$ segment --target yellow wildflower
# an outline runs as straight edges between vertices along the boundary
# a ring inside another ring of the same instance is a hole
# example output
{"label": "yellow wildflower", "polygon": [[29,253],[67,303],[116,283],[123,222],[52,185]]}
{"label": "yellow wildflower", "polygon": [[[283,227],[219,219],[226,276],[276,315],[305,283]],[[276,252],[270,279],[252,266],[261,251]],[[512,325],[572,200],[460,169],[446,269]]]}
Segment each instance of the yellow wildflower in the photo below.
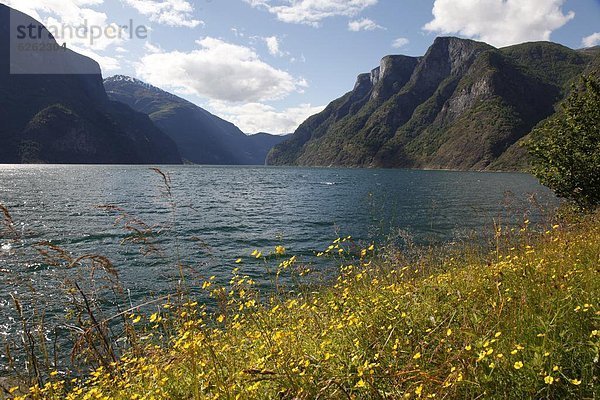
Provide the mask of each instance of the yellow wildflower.
{"label": "yellow wildflower", "polygon": [[423,389],[423,385],[419,385],[415,390],[415,394],[419,396],[421,396]]}
{"label": "yellow wildflower", "polygon": [[514,363],[514,368],[518,370],[522,368],[524,364],[523,363],[522,361],[518,361]]}
{"label": "yellow wildflower", "polygon": [[275,248],[275,252],[277,255],[281,255],[285,254],[286,250],[285,247],[281,246],[276,246]]}
{"label": "yellow wildflower", "polygon": [[365,380],[361,379],[356,383],[355,387],[358,388],[362,388],[366,386]]}

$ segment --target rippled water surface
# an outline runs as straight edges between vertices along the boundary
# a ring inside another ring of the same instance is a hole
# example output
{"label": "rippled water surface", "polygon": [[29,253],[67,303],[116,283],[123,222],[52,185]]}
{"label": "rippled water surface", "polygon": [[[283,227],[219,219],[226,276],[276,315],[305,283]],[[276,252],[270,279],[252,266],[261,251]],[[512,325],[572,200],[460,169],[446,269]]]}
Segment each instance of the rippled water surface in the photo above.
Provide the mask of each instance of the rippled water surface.
{"label": "rippled water surface", "polygon": [[[0,324],[6,332],[10,294],[24,290],[13,286],[28,281],[47,301],[58,296],[59,282],[65,276],[26,250],[33,244],[46,239],[76,255],[95,253],[106,255],[114,263],[134,302],[155,294],[168,292],[178,280],[178,269],[173,267],[178,261],[199,277],[214,275],[225,282],[238,257],[243,258],[242,269],[260,281],[264,277],[265,265],[250,257],[250,252],[256,248],[268,253],[277,245],[284,245],[290,254],[296,254],[314,263],[313,253],[324,248],[339,235],[352,235],[357,241],[381,240],[400,230],[409,232],[417,242],[452,241],[464,237],[471,231],[491,227],[494,218],[527,215],[534,220],[537,212],[528,199],[533,194],[541,204],[556,204],[556,200],[530,176],[525,174],[359,169],[335,169],[236,167],[170,166],[161,169],[171,177],[173,204],[166,193],[159,174],[144,166],[0,166],[0,201],[11,213],[21,240],[16,241],[0,236]],[[98,207],[102,205],[116,206],[152,227],[156,234],[152,240],[159,252],[144,256],[142,245],[121,243],[131,235],[114,222],[117,214]]]}

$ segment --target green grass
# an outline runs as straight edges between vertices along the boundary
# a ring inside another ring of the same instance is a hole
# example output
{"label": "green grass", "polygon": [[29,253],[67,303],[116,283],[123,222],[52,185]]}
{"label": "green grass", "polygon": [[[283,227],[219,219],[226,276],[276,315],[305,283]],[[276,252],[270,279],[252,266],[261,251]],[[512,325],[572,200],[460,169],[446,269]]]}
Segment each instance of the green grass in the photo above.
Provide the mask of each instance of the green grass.
{"label": "green grass", "polygon": [[[558,222],[539,233],[532,233],[527,220],[520,231],[497,229],[497,249],[489,253],[473,247],[437,255],[435,250],[410,259],[391,249],[358,249],[348,238],[335,241],[322,256],[338,259],[343,266],[336,280],[327,287],[297,295],[275,296],[266,301],[255,289],[252,281],[235,270],[229,286],[221,288],[211,279],[203,285],[221,306],[217,312],[208,312],[194,301],[175,308],[167,303],[150,316],[130,315],[131,320],[148,326],[150,337],[112,367],[98,369],[88,379],[71,381],[58,373],[43,389],[33,388],[27,398],[74,399],[345,399],[454,398],[526,399],[555,398],[591,399],[600,396],[598,359],[600,344],[600,214],[594,214],[575,223]],[[301,276],[308,271],[294,258],[274,253],[270,258],[279,257],[278,276],[292,271]]]}

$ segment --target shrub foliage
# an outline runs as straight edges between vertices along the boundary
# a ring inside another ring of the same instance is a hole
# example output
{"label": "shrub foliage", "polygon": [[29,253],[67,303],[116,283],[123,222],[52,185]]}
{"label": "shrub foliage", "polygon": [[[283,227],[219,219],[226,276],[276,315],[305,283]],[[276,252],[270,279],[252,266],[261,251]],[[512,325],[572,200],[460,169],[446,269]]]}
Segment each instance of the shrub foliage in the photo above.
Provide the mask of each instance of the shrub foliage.
{"label": "shrub foliage", "polygon": [[535,131],[529,149],[533,157],[533,171],[543,184],[554,190],[557,195],[570,200],[585,208],[594,207],[600,205],[600,82],[596,79],[589,77],[583,77],[580,85],[574,89],[563,106],[563,110],[546,122]]}

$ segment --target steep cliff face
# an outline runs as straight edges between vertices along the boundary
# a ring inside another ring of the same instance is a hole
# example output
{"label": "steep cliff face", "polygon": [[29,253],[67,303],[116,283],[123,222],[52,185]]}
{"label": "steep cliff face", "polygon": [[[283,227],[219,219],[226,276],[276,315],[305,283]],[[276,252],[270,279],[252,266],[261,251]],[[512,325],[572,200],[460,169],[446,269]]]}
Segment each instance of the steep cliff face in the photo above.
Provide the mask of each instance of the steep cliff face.
{"label": "steep cliff face", "polygon": [[[323,112],[311,117],[300,126],[290,139],[275,147],[268,156],[267,163],[275,165],[328,165],[332,164],[347,165],[362,165],[361,159],[369,157],[377,143],[369,148],[353,142],[360,142],[364,140],[364,130],[375,110],[385,104],[389,97],[394,95],[394,88],[403,88],[410,79],[418,63],[418,58],[403,56],[388,56],[381,61],[381,65],[370,73],[359,75],[353,90],[328,105]],[[385,138],[385,132],[370,137],[374,143],[383,142]],[[352,145],[357,152],[350,159],[346,159],[348,153],[344,148]]]}
{"label": "steep cliff face", "polygon": [[[564,97],[568,83],[582,72],[594,56],[549,43],[530,43],[498,50],[484,43],[449,37],[436,39],[423,58],[388,56],[383,59],[381,65],[369,74],[360,75],[353,91],[333,102],[322,113],[308,119],[289,140],[274,148],[267,159],[270,164],[363,166],[465,169],[514,169],[523,166],[524,153],[511,148],[539,122],[553,113],[555,105]],[[514,160],[502,159],[504,153],[513,155]]]}
{"label": "steep cliff face", "polygon": [[[41,26],[38,22],[25,15],[0,4],[0,116],[2,120],[0,127],[0,163],[40,162],[58,163],[180,163],[181,159],[174,143],[145,116],[120,103],[110,101],[104,89],[99,65],[94,61],[67,49],[51,52],[29,52],[17,58],[10,55],[10,21],[11,13],[25,23]],[[52,66],[48,74],[30,73],[41,66]],[[47,31],[43,31],[46,44],[56,44]],[[28,74],[11,74],[11,68],[15,71]]]}
{"label": "steep cliff face", "polygon": [[273,146],[283,141],[285,137],[265,134],[257,135],[247,135],[234,125],[185,100],[139,80],[125,76],[115,76],[105,79],[104,84],[111,99],[124,103],[136,110],[149,116],[153,122],[175,141],[185,161],[198,164],[237,165],[263,165],[267,154]]}
{"label": "steep cliff face", "polygon": [[[540,121],[554,112],[554,104],[560,100],[560,90],[558,86],[545,83],[494,50],[489,50],[479,55],[474,63],[462,74],[457,75],[450,86],[438,89],[433,101],[429,100],[414,114],[406,125],[399,128],[394,137],[377,155],[377,162],[391,166],[405,166],[417,168],[486,169],[513,144],[525,135]],[[422,111],[428,112],[428,118],[421,118]]]}
{"label": "steep cliff face", "polygon": [[371,100],[385,101],[395,93],[396,93],[407,83],[419,61],[419,58],[410,57],[399,55],[392,55],[384,57],[381,61],[380,66],[375,69],[371,73],[371,81],[372,85]]}

